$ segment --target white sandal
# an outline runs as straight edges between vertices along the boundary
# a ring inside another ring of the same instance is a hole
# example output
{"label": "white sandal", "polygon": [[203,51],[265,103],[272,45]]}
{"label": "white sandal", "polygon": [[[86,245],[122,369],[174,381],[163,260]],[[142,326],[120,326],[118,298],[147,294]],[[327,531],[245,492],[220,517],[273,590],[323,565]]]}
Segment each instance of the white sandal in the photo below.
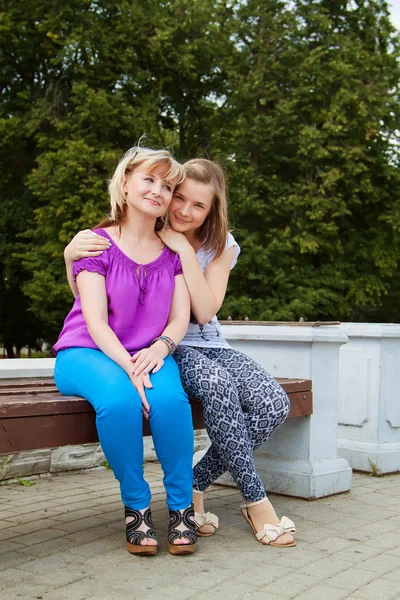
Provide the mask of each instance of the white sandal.
{"label": "white sandal", "polygon": [[281,544],[275,543],[278,537],[286,533],[294,534],[296,530],[294,523],[284,515],[277,525],[265,524],[264,525],[263,529],[257,532],[249,514],[247,508],[266,501],[265,498],[260,501],[242,504],[240,508],[243,516],[252,529],[257,540],[264,545],[269,545],[283,548],[296,546],[296,540],[286,544]]}
{"label": "white sandal", "polygon": [[[194,517],[196,528],[196,532],[199,537],[209,537],[215,534],[216,531],[219,527],[219,521],[218,516],[210,512],[202,513],[195,512]],[[206,525],[210,525],[213,527],[213,531],[209,532],[202,532],[201,528]],[[203,495],[205,493],[198,490],[193,489],[193,493],[199,494]]]}

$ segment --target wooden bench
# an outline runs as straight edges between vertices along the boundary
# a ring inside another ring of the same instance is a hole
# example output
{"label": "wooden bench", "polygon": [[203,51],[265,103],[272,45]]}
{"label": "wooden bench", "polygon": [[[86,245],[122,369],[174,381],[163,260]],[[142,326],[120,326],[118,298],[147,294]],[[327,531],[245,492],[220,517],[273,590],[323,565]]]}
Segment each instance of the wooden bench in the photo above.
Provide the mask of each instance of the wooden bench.
{"label": "wooden bench", "polygon": [[[69,397],[60,395],[52,378],[39,378],[35,379],[0,379],[0,454],[7,454],[21,451],[97,442],[98,440],[95,424],[95,416],[91,405],[81,397]],[[291,405],[289,417],[294,418],[312,415],[312,380],[277,378],[288,395]],[[204,423],[201,403],[191,399],[194,429],[204,429]],[[144,420],[144,435],[150,435],[149,423]]]}

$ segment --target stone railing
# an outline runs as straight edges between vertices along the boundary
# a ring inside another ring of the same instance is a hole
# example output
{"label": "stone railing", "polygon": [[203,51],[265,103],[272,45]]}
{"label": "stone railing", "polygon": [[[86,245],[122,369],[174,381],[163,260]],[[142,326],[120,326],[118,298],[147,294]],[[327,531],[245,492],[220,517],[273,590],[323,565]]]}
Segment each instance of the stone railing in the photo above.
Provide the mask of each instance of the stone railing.
{"label": "stone railing", "polygon": [[[257,465],[268,490],[308,497],[315,497],[349,489],[351,482],[350,464],[352,468],[367,471],[391,472],[400,470],[400,394],[396,378],[397,369],[400,364],[400,325],[343,323],[336,325],[306,324],[250,324],[244,323],[223,324],[224,335],[232,346],[254,358],[276,377],[295,377],[313,379],[314,414],[301,420],[291,419],[256,453]],[[29,475],[33,473],[56,472],[100,466],[105,461],[98,444],[85,445],[21,453],[0,457],[0,480]],[[54,359],[0,359],[0,378],[47,377],[53,375]],[[196,450],[204,449],[208,443],[206,433],[196,431]],[[145,460],[155,460],[154,448],[150,437],[145,440]]]}
{"label": "stone railing", "polygon": [[400,324],[390,324],[342,323],[339,329],[349,337],[349,342],[341,348],[339,362],[339,422],[338,441],[339,455],[347,459],[353,469],[386,473],[400,471],[400,389],[399,385],[400,359]]}

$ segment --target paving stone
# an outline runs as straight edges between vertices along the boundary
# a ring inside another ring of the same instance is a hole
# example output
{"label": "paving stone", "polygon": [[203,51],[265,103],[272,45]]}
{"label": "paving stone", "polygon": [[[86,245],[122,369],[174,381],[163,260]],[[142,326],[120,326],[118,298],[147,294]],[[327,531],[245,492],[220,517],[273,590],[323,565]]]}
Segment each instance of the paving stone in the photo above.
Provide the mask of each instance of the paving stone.
{"label": "paving stone", "polygon": [[[316,581],[315,576],[300,574],[302,573],[291,573],[286,576],[278,579],[266,585],[264,589],[265,593],[271,593],[285,598],[294,598],[303,592],[315,585]],[[259,580],[255,579],[256,583]],[[258,590],[262,592],[262,589]]]}
{"label": "paving stone", "polygon": [[74,554],[69,556],[67,552],[59,551],[59,552],[43,557],[37,557],[36,560],[32,560],[25,564],[21,564],[19,568],[21,570],[33,574],[45,574],[49,572],[54,572],[62,568],[77,563],[73,559]]}
{"label": "paving stone", "polygon": [[[192,600],[234,599],[267,600],[289,599],[314,600],[368,599],[377,589],[371,585],[379,582],[383,600],[393,600],[392,587],[399,586],[400,503],[396,503],[398,494],[379,493],[380,486],[388,480],[384,477],[373,483],[369,476],[357,476],[353,493],[310,502],[271,495],[271,499],[277,511],[294,519],[298,528],[297,547],[288,550],[259,545],[238,511],[240,495],[237,489],[213,485],[205,496],[206,508],[220,515],[221,527],[215,536],[198,539],[196,554],[185,559],[168,555],[166,541],[168,518],[161,469],[157,463],[146,463],[146,477],[153,491],[152,510],[160,540],[160,549],[156,557],[135,557],[126,552],[122,506],[117,483],[109,469],[37,480],[36,486],[27,489],[17,485],[0,488],[0,498],[4,498],[8,517],[2,524],[3,543],[0,547],[0,571],[7,572],[7,600],[35,600],[32,591],[46,600],[137,600],[188,598]],[[400,475],[390,479],[388,490],[400,490]]]}
{"label": "paving stone", "polygon": [[388,520],[384,519],[383,520],[372,522],[366,525],[356,529],[358,533],[367,533],[372,539],[379,536],[384,537],[386,533],[391,533],[393,530],[393,523]]}
{"label": "paving stone", "polygon": [[26,563],[33,559],[33,557],[26,556],[22,551],[13,550],[0,554],[0,574],[4,570],[11,568],[17,567],[22,564]]}
{"label": "paving stone", "polygon": [[352,547],[345,550],[340,551],[334,554],[333,557],[342,560],[349,562],[353,566],[359,563],[376,556],[383,554],[384,550],[375,546],[369,546],[363,543],[355,543]]}
{"label": "paving stone", "polygon": [[[322,560],[327,561],[323,564],[327,564],[331,562],[331,560],[327,558],[325,553],[320,550],[318,551],[314,551],[311,545],[311,549],[303,548],[299,545],[296,548],[281,550],[285,554],[280,554],[277,559],[280,566],[290,567],[299,572],[303,572],[302,568],[312,568],[313,565]],[[343,561],[335,561],[343,565],[344,569],[347,565]],[[305,574],[313,575],[315,573],[304,571]]]}
{"label": "paving stone", "polygon": [[[143,578],[132,580],[125,586],[123,585],[119,587],[114,586],[105,590],[100,585],[98,581],[94,577],[91,582],[91,586],[85,584],[84,595],[85,600],[170,600],[181,597],[184,600],[194,597],[197,590],[191,587],[187,583],[183,586],[181,582],[176,582],[172,585],[161,585],[152,581],[144,581]],[[82,582],[78,582],[62,589],[68,593],[68,600],[79,600],[82,596]],[[56,595],[53,600],[59,600]],[[81,594],[77,595],[76,591]]]}
{"label": "paving stone", "polygon": [[7,528],[0,530],[0,543],[4,543],[8,540],[12,540],[13,541],[16,536],[16,534],[13,530],[11,525],[10,528]]}
{"label": "paving stone", "polygon": [[398,530],[394,531],[383,533],[379,536],[371,538],[366,544],[372,546],[379,548],[386,549],[394,549],[399,548],[400,544],[400,529],[396,529]]}
{"label": "paving stone", "polygon": [[36,544],[22,547],[20,551],[23,555],[27,555],[32,557],[43,557],[60,552],[60,550],[67,550],[72,547],[76,546],[76,541],[68,538],[67,536],[60,538],[56,538]]}
{"label": "paving stone", "polygon": [[28,546],[39,544],[53,539],[60,538],[66,535],[66,531],[59,530],[53,527],[48,529],[42,529],[38,531],[24,535],[17,535],[19,536],[13,539],[18,543]]}
{"label": "paving stone", "polygon": [[[105,539],[96,540],[86,544],[72,545],[70,551],[80,556],[84,559],[90,558],[97,555],[104,553],[123,546],[125,551],[125,543],[122,539],[118,541],[113,540],[110,538],[103,538]],[[75,534],[71,536],[72,540],[75,536]]]}
{"label": "paving stone", "polygon": [[397,569],[399,565],[399,561],[398,557],[385,553],[374,557],[359,564],[359,568],[383,574],[393,570]]}
{"label": "paving stone", "polygon": [[[298,522],[295,521],[297,529],[296,539],[299,543],[306,543],[307,545],[311,544],[313,549],[317,552],[317,549],[334,551],[332,547],[329,547],[328,540],[337,540],[340,539],[341,545],[343,547],[352,545],[352,543],[342,538],[337,538],[337,532],[335,532],[331,529],[320,527],[310,526],[310,523],[306,526],[300,526]],[[331,542],[335,547],[335,541]]]}
{"label": "paving stone", "polygon": [[20,511],[16,514],[7,518],[7,522],[11,524],[26,524],[31,522],[49,518],[59,518],[60,511],[54,509],[46,508],[45,509],[39,510]]}
{"label": "paving stone", "polygon": [[354,592],[354,596],[367,600],[398,600],[400,596],[400,593],[398,581],[381,578],[373,581],[365,586]]}
{"label": "paving stone", "polygon": [[329,587],[325,585],[318,585],[313,588],[309,589],[296,597],[296,600],[343,600],[348,598],[348,592],[345,590],[337,588]]}
{"label": "paving stone", "polygon": [[349,567],[349,563],[346,561],[336,559],[333,557],[325,557],[313,563],[299,569],[297,568],[298,572],[303,573],[307,575],[311,575],[320,579],[325,578],[329,578],[335,574],[345,570]]}
{"label": "paving stone", "polygon": [[65,566],[52,571],[39,574],[35,574],[34,584],[51,586],[54,589],[66,586],[66,585],[80,580],[87,576],[91,576],[90,571],[83,566]]}
{"label": "paving stone", "polygon": [[16,537],[29,535],[30,534],[34,534],[44,529],[50,529],[58,525],[58,521],[53,518],[47,517],[49,518],[35,520],[20,524],[13,523],[10,527]]}
{"label": "paving stone", "polygon": [[[319,538],[319,540],[317,543],[313,543],[311,547],[314,552],[318,550],[326,552],[328,554],[332,554],[341,552],[341,551],[350,549],[354,547],[355,543],[345,539],[338,537],[325,537],[322,532]],[[301,541],[300,540],[299,536],[296,536],[297,541]],[[316,533],[320,531],[319,527]],[[340,554],[338,554],[338,558],[340,558]]]}
{"label": "paving stone", "polygon": [[83,530],[88,530],[92,528],[99,527],[104,527],[104,520],[98,517],[93,516],[82,519],[77,520],[73,520],[69,522],[57,522],[57,528],[66,532],[71,533],[79,532]]}
{"label": "paving stone", "polygon": [[15,550],[19,550],[24,547],[22,544],[17,543],[13,541],[10,541],[6,540],[8,541],[0,542],[0,554],[2,553],[6,553]]}
{"label": "paving stone", "polygon": [[15,506],[14,509],[4,509],[2,506],[1,514],[1,518],[9,520],[9,519],[15,517],[17,514],[18,516],[18,510]]}
{"label": "paving stone", "polygon": [[1,571],[0,584],[0,590],[7,589],[10,584],[23,582],[27,578],[31,577],[30,573],[24,571],[20,569],[14,568],[8,568],[10,569],[5,569]]}
{"label": "paving stone", "polygon": [[273,582],[287,576],[290,578],[294,571],[288,567],[277,566],[276,563],[271,564],[267,561],[264,565],[258,565],[240,572],[238,572],[238,578],[243,582],[247,581],[252,582],[257,581],[262,586],[268,585]]}
{"label": "paving stone", "polygon": [[[36,585],[34,582],[30,581],[26,583],[22,582],[14,585],[10,585],[7,587],[6,598],[5,600],[34,600],[44,598],[47,591],[48,591],[48,587],[44,585]],[[50,596],[47,596],[47,600],[50,600]],[[65,600],[69,600],[66,597]]]}
{"label": "paving stone", "polygon": [[245,598],[251,598],[253,592],[258,592],[257,585],[231,580],[220,584],[206,591],[193,596],[194,600],[241,600]]}
{"label": "paving stone", "polygon": [[[400,581],[400,566],[398,569],[390,571],[383,576],[384,579],[393,579],[397,581]],[[399,583],[399,587],[400,589],[400,585]],[[399,595],[400,597],[400,593],[399,591]]]}
{"label": "paving stone", "polygon": [[356,568],[350,568],[329,578],[324,581],[324,585],[335,587],[342,588],[352,592],[372,581],[378,577],[376,573]]}

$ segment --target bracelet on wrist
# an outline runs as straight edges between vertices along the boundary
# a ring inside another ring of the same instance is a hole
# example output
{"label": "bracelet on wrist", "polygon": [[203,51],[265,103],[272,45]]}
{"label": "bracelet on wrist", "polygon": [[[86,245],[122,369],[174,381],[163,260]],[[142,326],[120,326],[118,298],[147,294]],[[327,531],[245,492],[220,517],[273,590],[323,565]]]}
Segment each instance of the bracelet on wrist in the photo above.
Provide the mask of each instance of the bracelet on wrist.
{"label": "bracelet on wrist", "polygon": [[173,340],[169,337],[164,335],[161,335],[154,339],[151,343],[152,346],[155,342],[160,341],[164,342],[167,346],[169,350],[169,354],[172,354],[175,350],[177,346]]}

